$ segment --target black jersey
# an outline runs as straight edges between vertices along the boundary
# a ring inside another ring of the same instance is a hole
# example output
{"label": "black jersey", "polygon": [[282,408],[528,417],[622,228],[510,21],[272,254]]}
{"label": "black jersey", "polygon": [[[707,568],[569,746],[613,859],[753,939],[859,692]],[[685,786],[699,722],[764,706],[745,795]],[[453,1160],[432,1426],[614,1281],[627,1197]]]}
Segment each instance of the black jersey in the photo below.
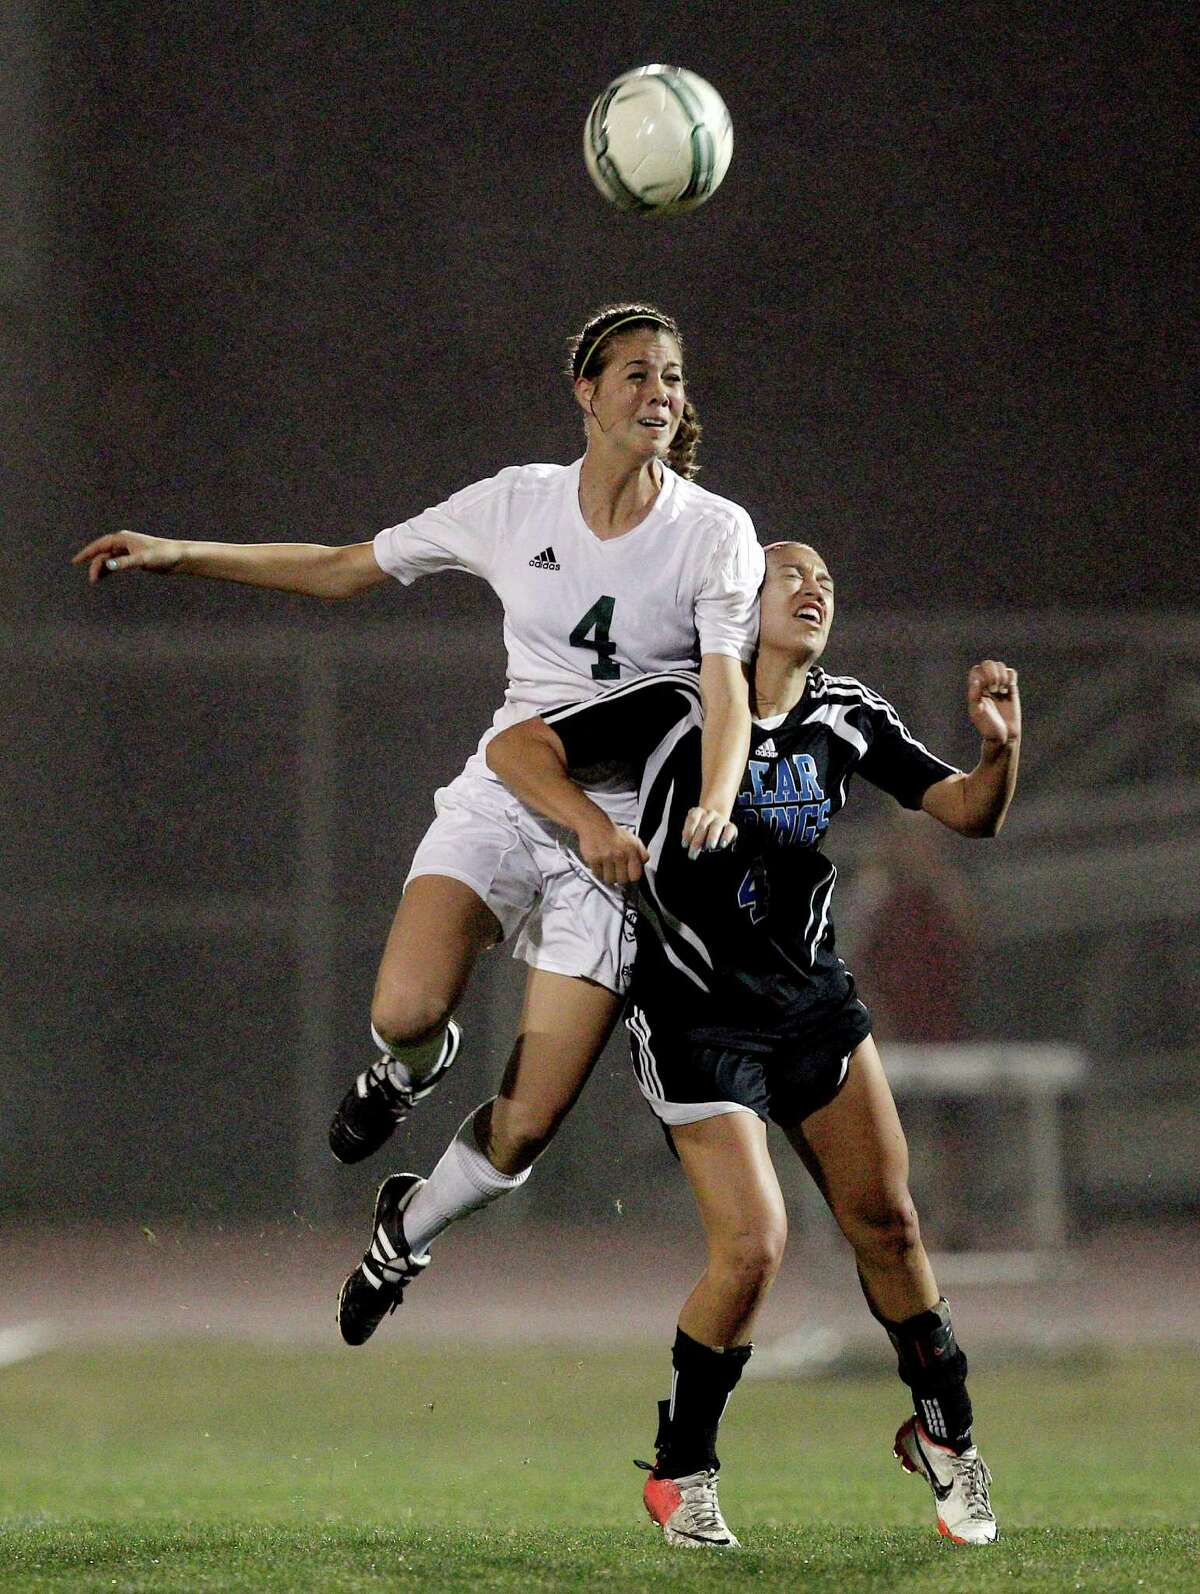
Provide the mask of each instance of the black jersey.
{"label": "black jersey", "polygon": [[650,854],[639,895],[638,940],[631,999],[661,1026],[669,1025],[707,1044],[768,1050],[846,1001],[852,983],[836,951],[831,908],[837,870],[822,850],[828,826],[845,803],[856,771],[909,808],[918,808],[929,785],[956,772],[911,736],[889,702],[858,681],[812,668],[800,702],[785,716],[753,724],[750,754],[733,814],[740,833],[734,847],[690,861],[679,837],[701,783],[702,710],[698,676],[686,671],[642,677],[583,704],[569,705],[543,715],[562,741],[573,776],[618,764],[634,775],[639,788],[638,833]]}

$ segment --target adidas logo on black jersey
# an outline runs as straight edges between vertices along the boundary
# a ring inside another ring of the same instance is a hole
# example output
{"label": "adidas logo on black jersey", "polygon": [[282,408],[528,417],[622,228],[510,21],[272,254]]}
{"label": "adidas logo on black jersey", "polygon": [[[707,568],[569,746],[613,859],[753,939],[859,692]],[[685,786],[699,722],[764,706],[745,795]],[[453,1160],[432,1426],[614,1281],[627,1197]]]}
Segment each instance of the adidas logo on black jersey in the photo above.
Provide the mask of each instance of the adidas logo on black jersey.
{"label": "adidas logo on black jersey", "polygon": [[755,749],[756,756],[767,758],[776,758],[778,755],[774,742],[772,738],[769,738]]}
{"label": "adidas logo on black jersey", "polygon": [[529,565],[535,568],[556,571],[560,570],[561,566],[556,560],[552,546],[548,546],[541,553],[529,561]]}

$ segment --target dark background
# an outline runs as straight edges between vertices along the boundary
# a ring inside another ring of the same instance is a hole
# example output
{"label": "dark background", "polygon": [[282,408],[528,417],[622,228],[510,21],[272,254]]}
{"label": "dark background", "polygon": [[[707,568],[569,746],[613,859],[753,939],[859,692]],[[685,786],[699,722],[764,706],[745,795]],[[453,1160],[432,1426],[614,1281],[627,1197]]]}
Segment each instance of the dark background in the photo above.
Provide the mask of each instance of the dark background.
{"label": "dark background", "polygon": [[[875,604],[1172,605],[1195,599],[1195,436],[1187,380],[1196,214],[1186,5],[872,4],[738,6],[74,5],[67,0],[38,18],[43,75],[36,106],[38,287],[25,328],[37,357],[23,382],[40,441],[22,523],[19,593],[42,613],[108,624],[112,606],[86,605],[59,565],[76,534],[123,523],[185,534],[356,540],[510,461],[572,456],[580,441],[559,369],[565,337],[598,302],[637,294],[662,302],[684,327],[706,437],[706,480],[749,505],[767,535],[799,530],[819,543],[859,601]],[[580,128],[590,100],[621,69],[660,58],[707,74],[727,99],[736,129],[735,159],[719,197],[695,214],[663,225],[613,213],[592,190],[580,163]],[[182,588],[112,600],[156,619],[245,597]]]}
{"label": "dark background", "polygon": [[[985,1035],[1083,1040],[1109,1093],[1076,1133],[1075,1188],[1089,1200],[1197,1202],[1194,1170],[1161,1193],[1141,1188],[1139,1150],[1115,1185],[1102,1177],[1138,1103],[1148,1149],[1162,1126],[1149,1107],[1162,1088],[1185,1116],[1196,1092],[1194,735],[1198,723],[1195,432],[1188,378],[1195,286],[1192,55],[1187,6],[901,5],[86,5],[24,1],[8,9],[3,94],[4,621],[9,706],[4,795],[7,1061],[0,1197],[17,1212],[265,1211],[297,1197],[334,1211],[334,1187],[301,1171],[325,1153],[308,1131],[360,1065],[373,966],[434,786],[452,775],[500,699],[499,609],[488,591],[459,576],[380,590],[346,608],[190,581],[120,580],[91,593],[66,559],[83,540],[115,527],[240,540],[357,541],[509,462],[572,459],[583,441],[562,369],[566,336],[606,299],[649,296],[680,319],[704,435],[702,482],[748,506],[764,538],[801,534],[829,558],[859,651],[836,662],[881,680],[937,745],[967,757],[950,682],[976,645],[1033,669],[1030,703],[1059,736],[1027,787],[1052,819],[1013,843],[1046,897],[1078,899],[1076,915],[1013,927],[997,907],[975,1025]],[[622,217],[591,190],[579,150],[587,105],[617,72],[656,58],[701,71],[727,98],[737,137],[730,175],[708,206],[669,223]],[[481,973],[473,1021],[482,1041],[414,1143],[423,1163],[498,1071],[518,975],[497,957]],[[607,1063],[560,1156],[560,1188],[585,1191],[597,1130],[631,1106],[621,1059]],[[1170,843],[1169,891],[1121,924],[1099,909],[1146,880],[1144,842]],[[303,764],[328,686],[336,720],[320,792]],[[1063,845],[1054,828],[1100,784],[1110,817]],[[298,881],[303,813],[328,854],[321,881]],[[322,1021],[295,1017],[300,985],[329,987]],[[632,1155],[654,1146],[653,1128],[637,1120]],[[1088,763],[1098,736],[1125,753]]]}

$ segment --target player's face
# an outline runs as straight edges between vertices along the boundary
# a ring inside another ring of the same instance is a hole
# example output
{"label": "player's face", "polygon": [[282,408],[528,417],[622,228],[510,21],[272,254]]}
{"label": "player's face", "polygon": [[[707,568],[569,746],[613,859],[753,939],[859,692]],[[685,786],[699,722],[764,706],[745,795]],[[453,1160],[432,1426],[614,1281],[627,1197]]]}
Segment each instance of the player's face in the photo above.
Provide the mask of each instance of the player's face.
{"label": "player's face", "polygon": [[680,349],[674,338],[662,328],[636,328],[614,335],[605,351],[606,363],[597,379],[582,378],[574,384],[577,398],[592,421],[590,438],[603,437],[605,444],[648,458],[665,457],[678,429],[685,401]]}
{"label": "player's face", "polygon": [[834,585],[825,563],[815,549],[801,543],[782,543],[768,549],[766,556],[766,574],[760,600],[760,647],[788,654],[803,663],[813,663],[821,656],[827,642],[834,612]]}

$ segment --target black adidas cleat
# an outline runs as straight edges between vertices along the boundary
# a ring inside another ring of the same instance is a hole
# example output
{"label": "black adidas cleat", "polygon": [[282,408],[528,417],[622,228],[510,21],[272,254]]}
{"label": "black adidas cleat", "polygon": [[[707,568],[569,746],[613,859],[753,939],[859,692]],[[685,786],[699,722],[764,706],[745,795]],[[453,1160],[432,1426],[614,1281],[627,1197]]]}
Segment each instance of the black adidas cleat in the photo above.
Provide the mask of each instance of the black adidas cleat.
{"label": "black adidas cleat", "polygon": [[348,1345],[357,1346],[368,1340],[384,1317],[401,1303],[406,1286],[429,1265],[429,1253],[420,1258],[411,1257],[403,1227],[403,1212],[425,1181],[413,1173],[396,1173],[383,1180],[375,1204],[372,1241],[360,1264],[346,1279],[339,1294],[337,1316],[341,1336]]}
{"label": "black adidas cleat", "polygon": [[384,1054],[369,1068],[359,1075],[341,1102],[330,1124],[328,1135],[330,1147],[336,1159],[347,1165],[368,1158],[383,1145],[416,1104],[434,1089],[455,1062],[461,1043],[461,1028],[450,1019],[435,1068],[418,1086],[398,1087],[388,1077],[389,1058]]}

